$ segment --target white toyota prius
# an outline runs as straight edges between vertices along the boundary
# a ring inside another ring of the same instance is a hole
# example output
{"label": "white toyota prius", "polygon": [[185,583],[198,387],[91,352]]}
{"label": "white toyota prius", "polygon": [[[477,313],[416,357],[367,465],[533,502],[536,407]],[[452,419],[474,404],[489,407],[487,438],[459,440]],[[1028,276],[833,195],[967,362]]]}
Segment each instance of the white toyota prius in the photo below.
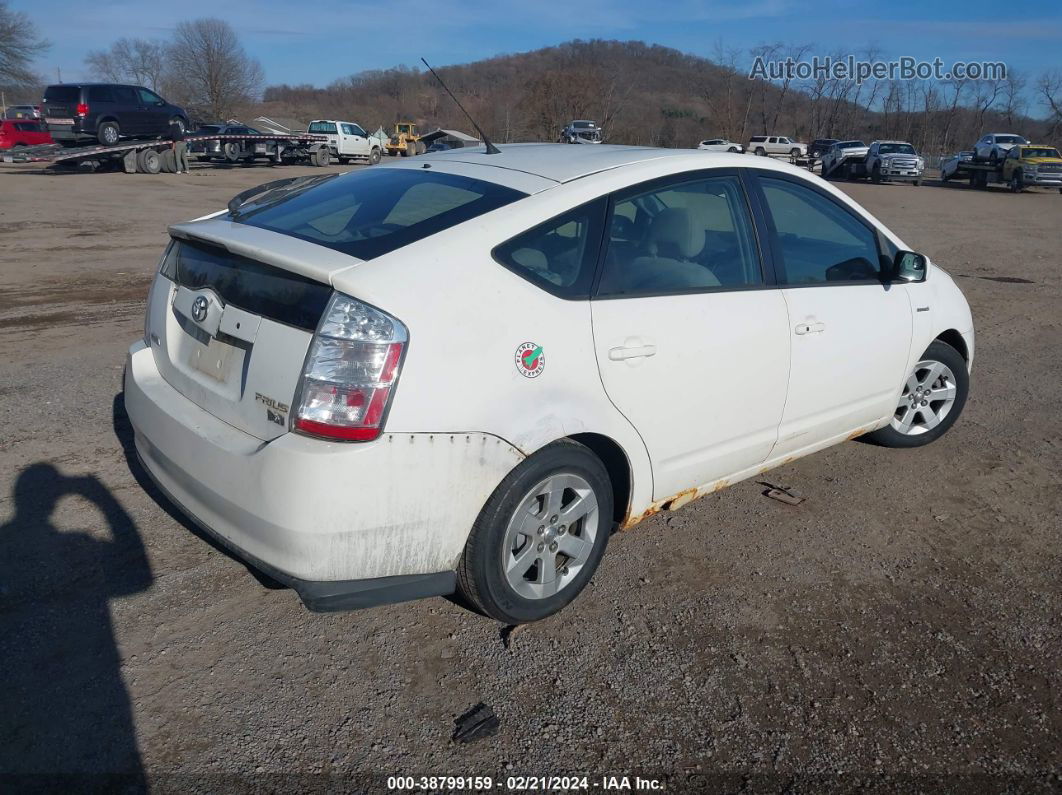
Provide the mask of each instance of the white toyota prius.
{"label": "white toyota prius", "polygon": [[129,349],[124,396],[142,462],[159,486],[193,520],[252,565],[295,589],[312,610],[339,610],[456,592],[485,615],[511,624],[542,619],[571,602],[594,574],[612,532],[807,454],[861,435],[887,447],[915,447],[936,440],[957,420],[967,396],[975,340],[970,309],[953,280],[832,185],[787,164],[726,154],[611,146],[527,145],[504,145],[498,154],[466,149],[335,175],[284,180],[238,195],[221,214],[175,226],[149,295],[144,336]]}

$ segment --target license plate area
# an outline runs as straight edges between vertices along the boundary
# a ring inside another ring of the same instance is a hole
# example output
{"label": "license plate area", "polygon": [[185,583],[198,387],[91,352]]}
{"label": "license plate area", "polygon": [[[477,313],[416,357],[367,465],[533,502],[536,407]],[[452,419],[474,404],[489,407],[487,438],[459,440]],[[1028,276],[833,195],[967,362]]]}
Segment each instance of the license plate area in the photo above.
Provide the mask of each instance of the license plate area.
{"label": "license plate area", "polygon": [[48,117],[47,123],[51,124],[64,125],[74,125],[74,118],[62,118]]}
{"label": "license plate area", "polygon": [[219,383],[225,383],[230,380],[233,364],[237,359],[242,360],[242,350],[213,337],[205,344],[197,340],[193,343],[189,364],[192,368],[206,375]]}

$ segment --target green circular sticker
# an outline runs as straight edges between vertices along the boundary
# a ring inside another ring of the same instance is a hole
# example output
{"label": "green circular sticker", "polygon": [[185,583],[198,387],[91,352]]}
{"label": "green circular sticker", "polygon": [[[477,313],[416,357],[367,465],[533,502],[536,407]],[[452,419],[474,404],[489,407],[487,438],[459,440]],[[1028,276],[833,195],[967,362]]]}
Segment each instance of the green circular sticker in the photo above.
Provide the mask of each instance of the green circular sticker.
{"label": "green circular sticker", "polygon": [[517,369],[524,376],[528,378],[535,378],[541,374],[545,366],[545,357],[543,347],[533,342],[524,342],[517,348],[515,359]]}

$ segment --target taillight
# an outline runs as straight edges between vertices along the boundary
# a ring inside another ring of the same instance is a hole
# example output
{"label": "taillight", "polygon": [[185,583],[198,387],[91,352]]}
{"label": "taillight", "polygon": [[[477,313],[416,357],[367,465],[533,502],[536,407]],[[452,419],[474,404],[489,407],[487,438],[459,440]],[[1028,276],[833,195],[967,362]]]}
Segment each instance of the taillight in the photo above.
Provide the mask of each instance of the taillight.
{"label": "taillight", "polygon": [[311,344],[300,385],[298,407],[294,415],[294,429],[313,435],[345,441],[369,441],[379,437],[398,376],[408,335],[405,326],[398,320],[375,308],[340,293],[334,292]]}
{"label": "taillight", "polygon": [[87,116],[89,112],[89,108],[88,104],[84,103],[78,103],[76,107],[76,115],[81,116]]}

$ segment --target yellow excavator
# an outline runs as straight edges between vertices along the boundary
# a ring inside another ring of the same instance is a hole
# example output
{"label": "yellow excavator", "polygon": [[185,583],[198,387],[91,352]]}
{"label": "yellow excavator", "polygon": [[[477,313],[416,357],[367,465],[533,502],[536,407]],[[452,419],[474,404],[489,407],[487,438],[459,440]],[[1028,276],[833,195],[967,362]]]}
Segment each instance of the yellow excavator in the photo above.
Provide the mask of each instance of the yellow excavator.
{"label": "yellow excavator", "polygon": [[400,155],[406,157],[424,153],[426,149],[424,143],[420,141],[420,137],[415,123],[406,121],[395,123],[394,132],[386,145],[387,153],[392,156]]}

